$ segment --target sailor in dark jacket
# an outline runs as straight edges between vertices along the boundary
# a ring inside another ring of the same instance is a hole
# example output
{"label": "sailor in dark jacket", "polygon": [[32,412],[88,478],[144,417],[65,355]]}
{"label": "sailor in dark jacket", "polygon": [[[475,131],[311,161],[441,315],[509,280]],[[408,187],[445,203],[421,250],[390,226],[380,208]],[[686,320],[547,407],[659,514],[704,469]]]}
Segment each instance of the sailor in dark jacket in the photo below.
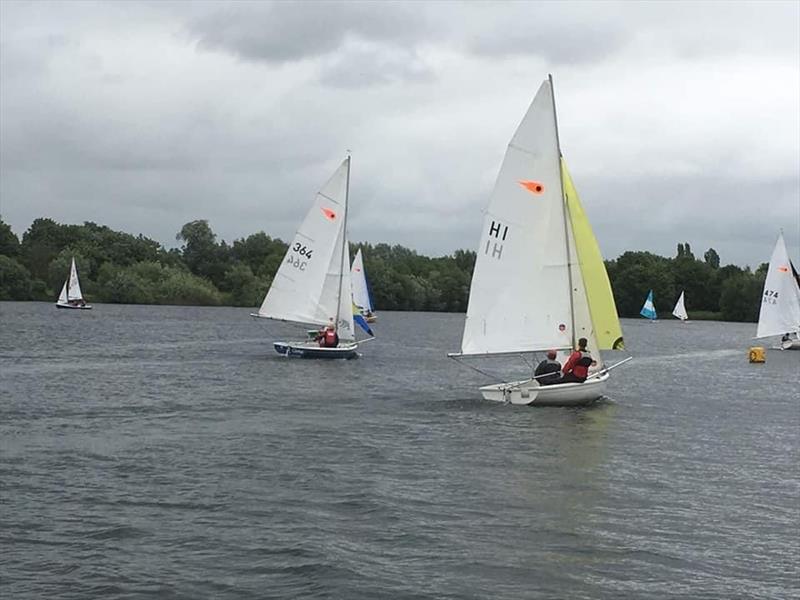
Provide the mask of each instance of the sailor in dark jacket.
{"label": "sailor in dark jacket", "polygon": [[534,375],[540,385],[549,385],[559,383],[561,379],[561,365],[556,359],[556,350],[549,350],[547,353],[547,359],[542,361],[536,368]]}

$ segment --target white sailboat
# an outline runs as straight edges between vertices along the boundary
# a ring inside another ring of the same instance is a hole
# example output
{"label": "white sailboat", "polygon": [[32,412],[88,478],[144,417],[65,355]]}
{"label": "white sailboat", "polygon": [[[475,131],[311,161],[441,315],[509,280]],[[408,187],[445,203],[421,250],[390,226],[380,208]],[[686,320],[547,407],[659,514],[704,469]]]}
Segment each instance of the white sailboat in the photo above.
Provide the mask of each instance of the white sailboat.
{"label": "white sailboat", "polygon": [[293,342],[274,342],[276,352],[287,356],[307,358],[356,358],[358,343],[355,338],[349,262],[349,251],[346,231],[351,160],[348,156],[320,191],[292,241],[258,312],[251,316],[335,328],[339,343],[334,347],[323,347],[317,342],[309,339]]}
{"label": "white sailboat", "polygon": [[781,349],[800,349],[800,340],[797,336],[800,332],[800,290],[797,273],[788,255],[783,236],[781,231],[778,237],[769,265],[762,296],[762,300],[756,334],[756,338],[782,336]]}
{"label": "white sailboat", "polygon": [[361,247],[359,248],[353,261],[351,271],[351,277],[353,292],[353,302],[360,311],[368,323],[374,322],[376,318],[367,282]]}
{"label": "white sailboat", "polygon": [[604,367],[600,349],[622,349],[622,334],[610,285],[597,242],[560,153],[552,81],[550,77],[541,86],[509,145],[487,208],[472,281],[460,352],[448,355],[455,359],[521,354],[549,350],[572,351],[579,338],[585,337],[598,366],[585,382],[541,385],[534,378],[485,386],[479,389],[485,399],[528,405],[584,405],[602,397],[612,366]]}
{"label": "white sailboat", "polygon": [[92,305],[87,304],[82,294],[78,277],[74,256],[71,261],[70,273],[68,277],[65,281],[56,304],[57,308],[65,309],[92,310]]}
{"label": "white sailboat", "polygon": [[688,315],[685,307],[684,292],[683,290],[680,295],[672,312],[672,315],[684,322],[688,321]]}

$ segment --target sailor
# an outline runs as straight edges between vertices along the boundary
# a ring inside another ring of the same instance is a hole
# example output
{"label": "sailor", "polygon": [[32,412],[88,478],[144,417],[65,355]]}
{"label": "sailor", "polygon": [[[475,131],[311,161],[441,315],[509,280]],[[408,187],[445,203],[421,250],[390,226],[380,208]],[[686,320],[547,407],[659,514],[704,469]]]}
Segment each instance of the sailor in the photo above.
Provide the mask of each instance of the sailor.
{"label": "sailor", "polygon": [[580,338],[578,341],[578,349],[571,354],[563,367],[563,376],[560,383],[573,383],[571,382],[581,383],[585,381],[588,375],[589,367],[597,363],[587,349],[587,338]]}
{"label": "sailor", "polygon": [[318,344],[322,347],[334,348],[338,346],[339,342],[339,337],[337,333],[333,324],[330,322],[322,333]]}
{"label": "sailor", "polygon": [[546,354],[547,358],[541,362],[536,368],[534,375],[540,385],[548,385],[560,383],[561,379],[560,373],[561,369],[561,365],[556,359],[557,354],[555,350],[550,350]]}

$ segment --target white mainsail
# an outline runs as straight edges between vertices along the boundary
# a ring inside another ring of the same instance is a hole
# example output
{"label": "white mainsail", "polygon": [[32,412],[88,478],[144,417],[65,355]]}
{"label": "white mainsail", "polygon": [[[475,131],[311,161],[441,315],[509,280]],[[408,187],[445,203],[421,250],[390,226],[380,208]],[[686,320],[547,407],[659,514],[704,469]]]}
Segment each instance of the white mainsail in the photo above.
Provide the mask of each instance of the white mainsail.
{"label": "white mainsail", "polygon": [[566,223],[561,184],[560,159],[556,129],[554,101],[550,81],[546,80],[541,86],[509,145],[487,208],[473,276],[461,348],[463,355],[492,354],[543,350],[550,348],[572,348],[574,338]]}
{"label": "white mainsail", "polygon": [[782,233],[780,233],[770,261],[762,295],[762,301],[756,335],[757,338],[800,332],[800,289],[795,278]]}
{"label": "white mainsail", "polygon": [[680,295],[672,312],[673,316],[681,320],[688,320],[688,315],[685,307],[684,300],[684,291],[682,291]]}
{"label": "white mainsail", "polygon": [[58,303],[63,304],[67,304],[71,301],[82,300],[82,293],[78,277],[74,256],[71,261],[70,273],[63,285],[58,299]]}
{"label": "white mainsail", "polygon": [[353,301],[357,307],[368,312],[372,312],[373,310],[367,285],[366,276],[363,261],[362,251],[360,247],[353,261],[351,272],[352,289]]}
{"label": "white mainsail", "polygon": [[350,288],[349,252],[346,234],[346,220],[350,162],[349,156],[318,193],[314,203],[299,228],[287,251],[286,255],[258,312],[261,317],[319,325],[325,325],[332,320],[338,320],[338,336],[344,341],[354,339]]}

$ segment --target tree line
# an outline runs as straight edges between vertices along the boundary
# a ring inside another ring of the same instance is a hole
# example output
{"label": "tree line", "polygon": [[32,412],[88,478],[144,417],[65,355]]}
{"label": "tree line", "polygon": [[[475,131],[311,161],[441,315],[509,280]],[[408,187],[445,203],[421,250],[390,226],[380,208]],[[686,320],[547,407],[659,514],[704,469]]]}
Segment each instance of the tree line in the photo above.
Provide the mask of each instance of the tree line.
{"label": "tree line", "polygon": [[[186,223],[176,235],[180,248],[167,249],[155,241],[140,235],[136,236],[90,222],[79,225],[60,224],[49,218],[36,219],[20,240],[6,223],[0,220],[0,300],[54,300],[67,276],[71,259],[75,258],[85,296],[94,302],[162,304],[259,306],[286,252],[287,244],[261,231],[230,243],[218,239],[205,219]],[[675,257],[665,257],[642,251],[629,251],[606,263],[620,317],[637,317],[647,291],[653,289],[658,313],[669,314],[681,290],[686,292],[686,304],[691,318],[712,318],[736,321],[756,321],[767,264],[753,271],[733,265],[720,266],[720,257],[712,247],[698,260],[687,243],[679,243]],[[360,246],[376,309],[465,312],[476,253],[460,249],[448,256],[431,258],[399,245],[351,243],[351,257]]]}

